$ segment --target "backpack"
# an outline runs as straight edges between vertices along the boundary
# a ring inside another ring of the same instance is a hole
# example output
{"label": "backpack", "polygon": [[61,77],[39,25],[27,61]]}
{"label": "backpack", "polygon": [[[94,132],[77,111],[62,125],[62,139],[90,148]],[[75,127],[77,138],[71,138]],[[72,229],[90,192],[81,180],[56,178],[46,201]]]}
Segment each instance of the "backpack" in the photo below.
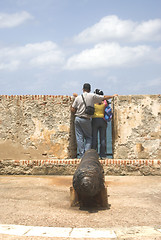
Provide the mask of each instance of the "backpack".
{"label": "backpack", "polygon": [[104,118],[106,122],[110,122],[112,118],[113,114],[112,113],[112,109],[109,105],[105,107],[105,111]]}

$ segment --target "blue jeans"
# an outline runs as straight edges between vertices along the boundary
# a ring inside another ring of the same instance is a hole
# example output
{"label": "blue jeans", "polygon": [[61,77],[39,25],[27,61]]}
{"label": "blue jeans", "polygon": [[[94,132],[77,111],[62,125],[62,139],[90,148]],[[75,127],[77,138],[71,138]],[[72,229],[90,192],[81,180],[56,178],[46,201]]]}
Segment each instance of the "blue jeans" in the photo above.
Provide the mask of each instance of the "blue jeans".
{"label": "blue jeans", "polygon": [[100,157],[106,157],[106,131],[107,125],[106,121],[102,118],[93,118],[92,121],[92,148],[98,151],[98,133],[99,131],[100,143]]}
{"label": "blue jeans", "polygon": [[81,158],[87,150],[91,149],[92,141],[92,128],[91,121],[92,120],[83,118],[77,117],[75,119],[75,131],[77,143],[77,149],[80,156]]}

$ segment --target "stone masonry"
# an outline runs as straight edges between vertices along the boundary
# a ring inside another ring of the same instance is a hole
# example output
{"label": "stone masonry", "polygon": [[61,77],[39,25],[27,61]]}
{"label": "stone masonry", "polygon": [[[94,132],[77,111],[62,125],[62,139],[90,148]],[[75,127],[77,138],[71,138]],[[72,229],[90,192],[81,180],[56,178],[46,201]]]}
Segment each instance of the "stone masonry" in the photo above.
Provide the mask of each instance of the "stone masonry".
{"label": "stone masonry", "polygon": [[[80,161],[76,157],[76,144],[74,128],[74,116],[70,110],[74,97],[66,96],[31,95],[21,96],[17,96],[0,95],[0,174],[54,174],[58,175],[67,174],[73,174]],[[113,127],[113,159],[100,160],[104,167],[105,174],[122,175],[161,175],[161,95],[133,95],[131,96],[118,96],[112,101],[113,115],[113,119],[112,123]]]}
{"label": "stone masonry", "polygon": [[161,96],[155,95],[135,95],[131,96],[120,96],[116,98],[113,103],[114,114],[113,125],[113,150],[114,158],[125,159],[161,159]]}
{"label": "stone masonry", "polygon": [[70,109],[72,102],[72,97],[62,96],[29,96],[0,96],[0,159],[14,159],[18,160],[22,159],[24,160],[45,159],[53,157],[58,158],[72,158],[76,156],[76,146],[73,125],[73,121],[74,117],[71,113]]}

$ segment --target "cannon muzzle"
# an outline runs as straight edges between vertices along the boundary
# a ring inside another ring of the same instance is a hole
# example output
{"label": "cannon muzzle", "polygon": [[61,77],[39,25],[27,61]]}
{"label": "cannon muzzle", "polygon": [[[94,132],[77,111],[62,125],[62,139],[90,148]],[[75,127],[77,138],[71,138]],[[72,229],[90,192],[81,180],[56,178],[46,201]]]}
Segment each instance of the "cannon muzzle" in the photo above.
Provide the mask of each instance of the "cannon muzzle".
{"label": "cannon muzzle", "polygon": [[[73,191],[71,188],[71,192],[74,191],[77,199],[77,202],[83,207],[99,206],[103,207],[107,206],[107,191],[104,184],[104,171],[102,166],[100,162],[99,161],[99,157],[96,151],[97,150],[92,149],[87,151],[86,151],[79,165],[74,174],[73,179]],[[74,200],[72,200],[72,204],[74,205]]]}

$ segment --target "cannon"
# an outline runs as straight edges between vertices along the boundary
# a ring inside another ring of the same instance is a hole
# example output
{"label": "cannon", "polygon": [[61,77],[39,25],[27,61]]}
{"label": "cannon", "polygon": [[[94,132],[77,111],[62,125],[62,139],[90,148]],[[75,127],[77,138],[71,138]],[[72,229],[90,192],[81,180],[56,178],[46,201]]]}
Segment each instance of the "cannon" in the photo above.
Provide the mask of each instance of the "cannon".
{"label": "cannon", "polygon": [[73,187],[70,188],[71,206],[80,206],[80,208],[98,207],[107,208],[108,205],[107,200],[107,188],[105,187],[104,176],[104,171],[102,166],[100,162],[99,161],[99,157],[95,149],[91,149],[87,151],[86,151],[82,159],[73,176]]}

